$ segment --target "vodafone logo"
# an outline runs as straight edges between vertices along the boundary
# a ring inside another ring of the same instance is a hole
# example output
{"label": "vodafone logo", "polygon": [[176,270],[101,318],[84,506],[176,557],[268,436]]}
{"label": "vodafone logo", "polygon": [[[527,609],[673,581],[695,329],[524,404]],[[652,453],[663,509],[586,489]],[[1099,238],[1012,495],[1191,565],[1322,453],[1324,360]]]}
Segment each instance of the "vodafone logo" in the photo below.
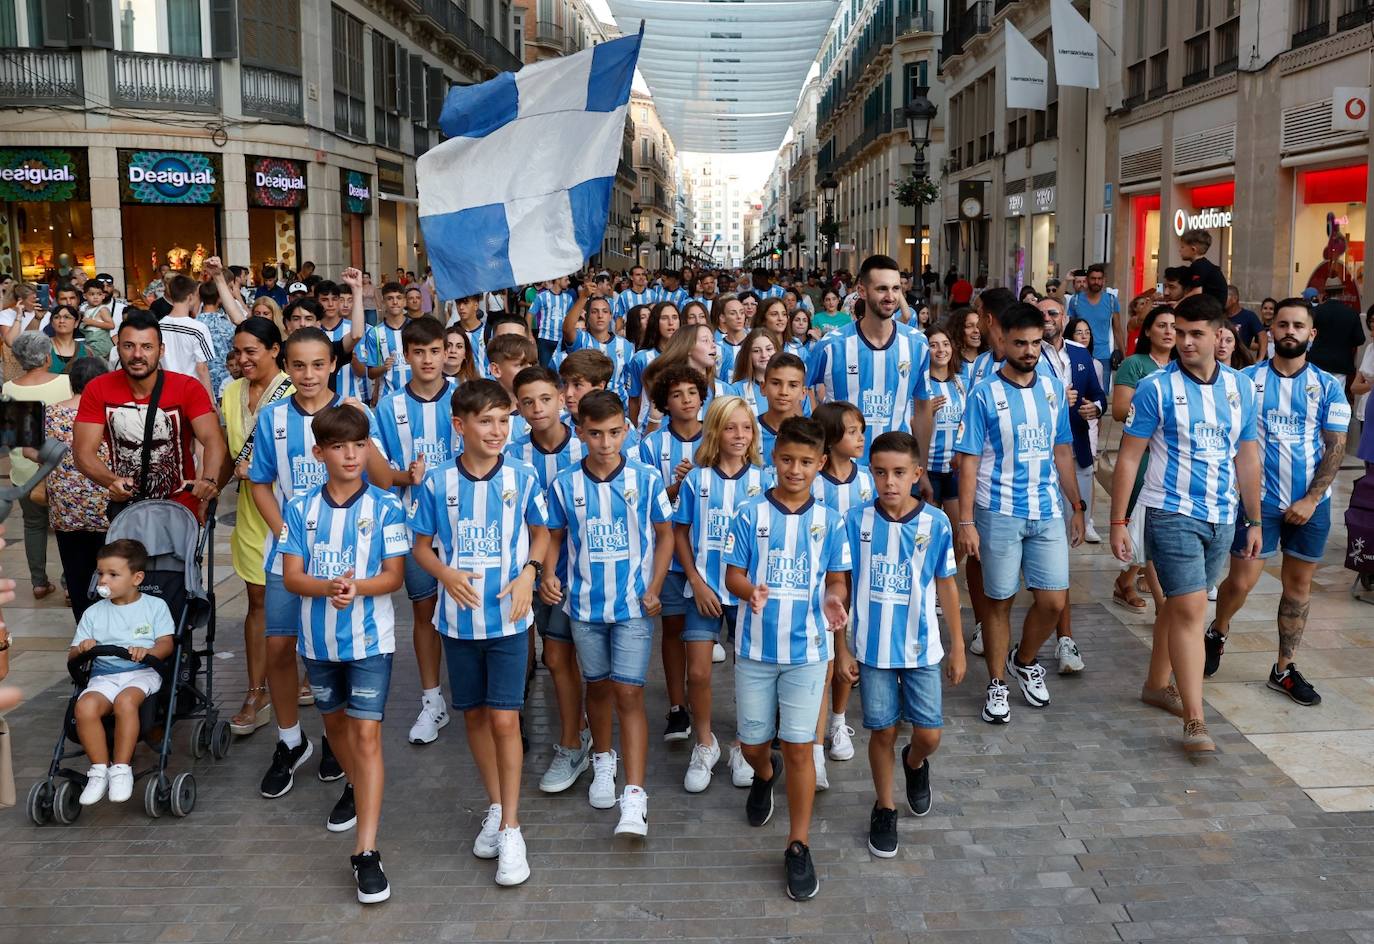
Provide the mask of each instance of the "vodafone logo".
{"label": "vodafone logo", "polygon": [[1189,214],[1182,208],[1175,211],[1173,219],[1173,226],[1175,234],[1180,236],[1189,229],[1219,229],[1232,227],[1232,211],[1224,208],[1210,208],[1202,210],[1195,214]]}
{"label": "vodafone logo", "polygon": [[1344,104],[1343,110],[1347,118],[1353,121],[1359,121],[1363,120],[1367,112],[1368,107],[1364,98],[1359,96],[1348,97]]}

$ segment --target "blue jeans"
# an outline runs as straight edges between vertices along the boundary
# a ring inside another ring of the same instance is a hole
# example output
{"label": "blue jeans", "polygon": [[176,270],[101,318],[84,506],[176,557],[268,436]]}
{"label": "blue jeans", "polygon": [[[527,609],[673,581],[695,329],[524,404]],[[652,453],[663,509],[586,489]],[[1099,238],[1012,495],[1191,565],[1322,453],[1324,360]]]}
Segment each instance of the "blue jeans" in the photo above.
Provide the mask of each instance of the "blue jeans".
{"label": "blue jeans", "polygon": [[270,637],[298,637],[301,623],[301,598],[285,589],[282,576],[268,572],[266,576],[265,595],[265,636]]}
{"label": "blue jeans", "polygon": [[666,577],[660,596],[661,610],[660,616],[683,616],[688,610],[695,609],[695,603],[691,598],[685,595],[687,588],[685,573],[680,571],[675,572],[670,570]]}
{"label": "blue jeans", "polygon": [[540,338],[536,340],[538,355],[538,359],[541,366],[549,367],[553,356],[556,352],[558,348],[558,342],[554,340],[548,340]]}
{"label": "blue jeans", "polygon": [[438,592],[438,580],[422,568],[415,560],[413,554],[406,554],[404,568],[404,585],[408,597],[412,602],[416,602],[436,597]]}
{"label": "blue jeans", "polygon": [[533,614],[536,629],[540,636],[547,639],[552,639],[570,644],[574,643],[569,615],[560,606],[551,606],[543,602],[536,596],[533,603]]}
{"label": "blue jeans", "polygon": [[1027,588],[1034,590],[1063,590],[1069,587],[1067,534],[1063,517],[1032,520],[997,514],[983,507],[975,510],[975,525],[978,532],[984,591],[991,600],[1006,600],[1016,595],[1023,573]]}
{"label": "blue jeans", "polygon": [[[1308,521],[1301,525],[1288,524],[1283,519],[1284,510],[1264,506],[1261,515],[1263,539],[1259,557],[1266,559],[1275,555],[1281,547],[1283,555],[1307,562],[1318,562],[1322,559],[1331,526],[1331,501],[1329,497],[1317,505]],[[1233,556],[1241,556],[1244,552],[1249,532],[1243,518],[1237,522],[1231,552]]]}
{"label": "blue jeans", "polygon": [[1169,598],[1206,590],[1219,582],[1223,565],[1235,534],[1236,523],[1212,523],[1181,514],[1147,508],[1144,533],[1147,557],[1153,563],[1164,597]]}
{"label": "blue jeans", "polygon": [[886,669],[861,664],[859,685],[863,712],[863,726],[870,730],[880,730],[892,727],[900,720],[924,728],[939,728],[943,727],[942,706],[942,681],[939,664],[920,668]]}
{"label": "blue jeans", "polygon": [[735,680],[737,711],[737,735],[744,745],[756,745],[770,742],[776,734],[785,742],[800,744],[814,742],[827,671],[827,662],[780,665],[738,657],[735,667]]}
{"label": "blue jeans", "polygon": [[441,636],[449,677],[453,709],[466,711],[485,706],[493,709],[518,711],[523,708],[529,646],[527,631],[485,640],[468,640]]}
{"label": "blue jeans", "polygon": [[585,681],[590,683],[606,680],[644,687],[652,649],[653,629],[651,620],[647,618],[633,618],[613,623],[572,621],[572,634]]}
{"label": "blue jeans", "polygon": [[382,721],[391,677],[393,654],[387,653],[347,662],[334,662],[304,659],[317,710],[326,715],[344,708],[348,716],[362,720]]}
{"label": "blue jeans", "polygon": [[684,642],[719,642],[722,625],[730,627],[732,631],[737,618],[738,606],[722,604],[722,616],[713,618],[701,615],[693,600],[689,600],[682,637]]}

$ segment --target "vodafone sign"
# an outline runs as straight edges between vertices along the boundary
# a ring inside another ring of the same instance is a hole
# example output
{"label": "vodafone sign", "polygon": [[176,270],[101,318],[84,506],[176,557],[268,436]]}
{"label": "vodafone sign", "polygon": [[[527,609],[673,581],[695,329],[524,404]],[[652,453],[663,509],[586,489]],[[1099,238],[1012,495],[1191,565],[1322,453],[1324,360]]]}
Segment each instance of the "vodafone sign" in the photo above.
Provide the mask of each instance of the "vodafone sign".
{"label": "vodafone sign", "polygon": [[1189,229],[1219,229],[1230,228],[1232,224],[1232,211],[1228,208],[1207,208],[1191,214],[1180,208],[1176,210],[1173,219],[1173,227],[1176,235],[1180,236]]}
{"label": "vodafone sign", "polygon": [[1369,129],[1370,87],[1337,87],[1333,89],[1331,120],[1332,130],[1360,131]]}

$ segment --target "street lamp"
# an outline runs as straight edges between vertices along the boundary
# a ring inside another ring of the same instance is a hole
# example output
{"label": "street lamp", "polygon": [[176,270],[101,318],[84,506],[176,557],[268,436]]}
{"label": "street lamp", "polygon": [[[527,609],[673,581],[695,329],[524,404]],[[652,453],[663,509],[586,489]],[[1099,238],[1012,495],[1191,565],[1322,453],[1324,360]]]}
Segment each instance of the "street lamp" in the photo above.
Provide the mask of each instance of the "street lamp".
{"label": "street lamp", "polygon": [[667,248],[663,238],[665,226],[663,219],[659,218],[655,223],[656,240],[655,247],[657,255],[657,267],[660,269],[664,268],[664,253]]}
{"label": "street lamp", "polygon": [[824,206],[824,225],[827,232],[823,233],[823,244],[825,248],[826,270],[828,274],[833,262],[833,255],[834,237],[829,232],[835,225],[834,214],[836,194],[839,184],[833,174],[828,174],[819,184],[823,194]]}
{"label": "street lamp", "polygon": [[780,269],[784,267],[786,253],[789,247],[787,239],[787,219],[784,217],[780,219],[777,237],[776,238],[776,249],[778,253],[778,260],[776,268]]}
{"label": "street lamp", "polygon": [[[926,177],[928,170],[925,150],[930,141],[930,129],[938,110],[937,106],[928,99],[929,86],[918,86],[912,89],[912,97],[905,109],[905,115],[909,141],[915,152],[914,176],[920,181]],[[915,208],[915,241],[914,278],[919,279],[924,260],[923,249],[923,205],[917,201]]]}

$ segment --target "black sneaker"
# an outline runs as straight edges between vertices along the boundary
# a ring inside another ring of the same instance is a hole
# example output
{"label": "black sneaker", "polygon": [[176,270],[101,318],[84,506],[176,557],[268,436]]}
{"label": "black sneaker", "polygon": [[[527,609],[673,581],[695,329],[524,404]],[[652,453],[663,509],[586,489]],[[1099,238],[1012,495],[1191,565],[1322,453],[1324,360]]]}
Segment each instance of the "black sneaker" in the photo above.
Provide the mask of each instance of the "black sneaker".
{"label": "black sneaker", "polygon": [[892,858],[896,856],[898,847],[898,812],[894,809],[881,808],[875,804],[871,814],[868,844],[869,851],[875,856],[882,858]]}
{"label": "black sneaker", "polygon": [[327,829],[331,832],[345,832],[356,826],[357,816],[354,795],[354,786],[350,783],[346,783],[343,792],[331,811],[327,821]]}
{"label": "black sneaker", "polygon": [[377,903],[387,900],[390,896],[390,887],[381,865],[380,853],[376,850],[370,850],[350,857],[355,877],[358,901],[365,904]]}
{"label": "black sneaker", "polygon": [[795,901],[802,901],[811,899],[818,893],[820,884],[807,845],[795,840],[788,847],[785,853],[785,862],[787,889],[788,897]]}
{"label": "black sneaker", "polygon": [[1215,620],[1209,625],[1204,635],[1205,656],[1204,667],[1204,677],[1212,677],[1218,670],[1225,646],[1226,636],[1215,631]]}
{"label": "black sneaker", "polygon": [[915,816],[922,817],[930,812],[932,805],[932,792],[930,786],[930,767],[928,758],[924,759],[920,768],[914,769],[906,764],[911,745],[905,745],[901,753],[903,770],[905,775],[906,793],[909,808]]}
{"label": "black sneaker", "polygon": [[765,780],[756,773],[750,786],[746,802],[746,812],[749,824],[753,827],[762,827],[768,823],[774,811],[774,786],[782,766],[782,758],[780,753],[774,752],[771,756],[773,772],[772,778]]}
{"label": "black sneaker", "polygon": [[692,732],[691,717],[686,708],[682,706],[672,706],[667,716],[667,722],[663,735],[663,740],[668,742],[688,740]]}
{"label": "black sneaker", "polygon": [[277,742],[269,770],[265,774],[260,786],[261,795],[268,798],[278,798],[290,791],[294,784],[294,772],[312,755],[313,749],[309,738],[302,738],[301,744],[294,749],[290,748],[282,741]]}
{"label": "black sneaker", "polygon": [[1303,706],[1313,706],[1321,703],[1321,697],[1296,668],[1296,663],[1291,663],[1283,673],[1278,672],[1277,663],[1272,666],[1267,683],[1268,688],[1286,694],[1296,703]]}
{"label": "black sneaker", "polygon": [[323,782],[332,782],[343,778],[345,774],[340,764],[330,748],[327,738],[322,736],[322,747],[320,763],[317,775],[319,780]]}

